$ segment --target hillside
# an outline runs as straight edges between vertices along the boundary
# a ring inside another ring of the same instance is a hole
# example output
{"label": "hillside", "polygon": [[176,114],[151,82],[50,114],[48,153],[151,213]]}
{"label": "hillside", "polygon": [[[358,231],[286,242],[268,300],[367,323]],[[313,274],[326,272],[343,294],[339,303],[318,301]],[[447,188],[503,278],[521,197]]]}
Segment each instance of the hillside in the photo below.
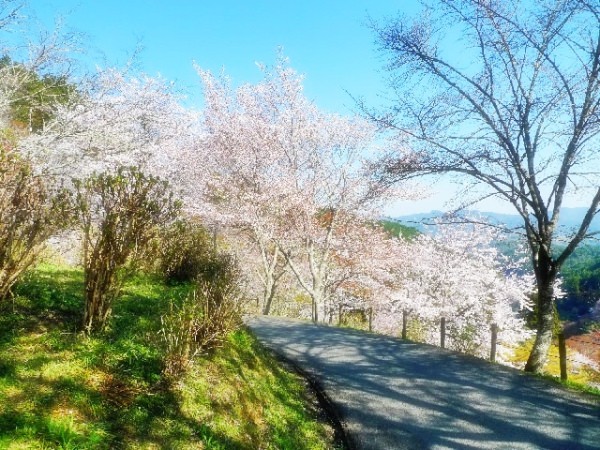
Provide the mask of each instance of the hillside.
{"label": "hillside", "polygon": [[332,431],[318,420],[318,412],[302,380],[297,376],[286,371],[243,328],[231,334],[223,346],[210,353],[200,355],[186,377],[176,381],[164,377],[162,347],[158,332],[161,328],[161,316],[170,308],[168,299],[180,296],[186,286],[166,286],[150,276],[141,275],[126,285],[124,295],[115,305],[113,319],[108,331],[101,335],[87,337],[77,332],[83,300],[81,295],[83,275],[80,269],[43,265],[32,272],[17,286],[14,304],[0,304],[0,449],[115,449],[151,449],[156,448],[193,449],[323,449],[332,448]]}

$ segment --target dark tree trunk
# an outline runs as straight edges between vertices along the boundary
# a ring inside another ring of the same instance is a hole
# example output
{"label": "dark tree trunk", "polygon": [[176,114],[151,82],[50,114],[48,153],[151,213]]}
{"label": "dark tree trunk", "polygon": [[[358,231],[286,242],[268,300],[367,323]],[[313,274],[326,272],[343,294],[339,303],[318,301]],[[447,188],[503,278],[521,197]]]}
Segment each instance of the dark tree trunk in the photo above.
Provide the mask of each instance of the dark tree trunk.
{"label": "dark tree trunk", "polygon": [[545,256],[541,251],[538,260],[534,262],[538,292],[537,301],[537,330],[534,345],[527,362],[524,371],[534,373],[540,373],[546,363],[553,336],[555,320],[555,310],[554,303],[555,299],[554,286],[556,280],[557,274],[556,266],[549,256]]}
{"label": "dark tree trunk", "polygon": [[104,305],[106,300],[103,295],[100,286],[103,273],[96,273],[86,278],[85,301],[85,306],[83,322],[83,327],[86,333],[91,334],[102,330],[106,316],[105,312],[106,308]]}
{"label": "dark tree trunk", "polygon": [[[427,14],[413,21],[392,20],[383,26],[374,25],[381,48],[389,57],[390,84],[396,100],[389,110],[377,114],[363,105],[363,111],[381,126],[400,132],[408,148],[416,142],[414,156],[401,152],[396,156],[382,158],[375,171],[376,178],[389,185],[424,175],[447,173],[467,176],[488,188],[480,195],[467,195],[459,210],[491,196],[509,201],[522,218],[529,244],[538,288],[536,341],[525,370],[532,372],[541,372],[551,343],[555,316],[554,284],[559,269],[582,241],[590,237],[589,225],[600,212],[600,172],[594,163],[599,157],[598,113],[600,102],[600,7],[598,1],[521,2],[517,21],[507,7],[510,2],[440,0],[433,2],[425,1]],[[576,231],[565,235],[566,247],[553,256],[553,240],[565,199],[574,194],[588,203],[587,213]],[[468,53],[468,63],[435,43],[446,38],[448,27],[458,31],[466,48],[477,49]],[[554,120],[569,115],[568,120]]]}

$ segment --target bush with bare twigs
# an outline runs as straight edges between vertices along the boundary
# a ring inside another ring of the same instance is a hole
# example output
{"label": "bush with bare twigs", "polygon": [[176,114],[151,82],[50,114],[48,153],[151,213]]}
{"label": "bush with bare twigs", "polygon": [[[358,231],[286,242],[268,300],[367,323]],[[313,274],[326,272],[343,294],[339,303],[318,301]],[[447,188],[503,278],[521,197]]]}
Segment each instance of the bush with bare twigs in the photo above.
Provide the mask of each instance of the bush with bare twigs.
{"label": "bush with bare twigs", "polygon": [[77,197],[77,212],[83,236],[84,269],[85,277],[85,305],[83,328],[88,333],[103,330],[111,311],[111,306],[119,294],[127,275],[133,271],[145,254],[145,250],[149,243],[158,233],[159,228],[174,220],[180,209],[179,202],[175,201],[167,183],[155,177],[144,175],[139,169],[132,167],[120,167],[115,174],[107,173],[94,175],[83,181],[75,181]]}
{"label": "bush with bare twigs", "polygon": [[72,217],[70,196],[65,189],[54,190],[43,177],[36,175],[28,161],[6,147],[11,140],[9,133],[4,131],[1,136],[0,157],[0,301],[8,297],[14,284],[25,270],[29,268],[39,257],[48,238],[69,225]]}

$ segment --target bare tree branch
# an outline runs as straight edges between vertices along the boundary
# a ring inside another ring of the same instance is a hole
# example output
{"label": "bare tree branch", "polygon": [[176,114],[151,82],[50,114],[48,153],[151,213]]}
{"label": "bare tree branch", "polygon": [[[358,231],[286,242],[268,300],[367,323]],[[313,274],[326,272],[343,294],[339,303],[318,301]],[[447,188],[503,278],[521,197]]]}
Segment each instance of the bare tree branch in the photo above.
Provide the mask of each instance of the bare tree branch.
{"label": "bare tree branch", "polygon": [[[388,156],[380,161],[374,175],[391,184],[428,174],[453,173],[467,177],[486,187],[486,191],[510,203],[521,217],[538,285],[538,335],[527,368],[536,372],[543,366],[552,335],[554,291],[553,286],[561,265],[581,242],[594,234],[589,228],[600,204],[600,174],[594,167],[600,154],[600,3],[581,0],[560,0],[537,2],[518,0],[491,1],[477,0],[422,0],[427,12],[422,18],[391,21],[383,26],[373,25],[381,49],[389,58],[388,70],[393,74],[390,86],[397,97],[388,111],[362,110],[379,125],[395,133],[416,151],[412,158]],[[586,217],[562,249],[555,247],[558,223],[566,198],[575,191],[579,194],[590,192]],[[460,50],[457,42],[449,42],[448,36],[460,36]]]}

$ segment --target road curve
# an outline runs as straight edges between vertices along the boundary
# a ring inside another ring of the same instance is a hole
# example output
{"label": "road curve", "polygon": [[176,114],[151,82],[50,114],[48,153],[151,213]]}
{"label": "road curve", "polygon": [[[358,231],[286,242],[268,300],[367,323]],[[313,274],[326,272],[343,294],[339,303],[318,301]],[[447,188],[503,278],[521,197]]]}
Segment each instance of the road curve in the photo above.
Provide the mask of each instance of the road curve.
{"label": "road curve", "polygon": [[357,331],[286,319],[262,316],[246,318],[246,323],[262,343],[294,363],[318,381],[337,409],[347,433],[356,448],[368,450],[419,449],[529,449],[584,450],[600,449],[600,404],[596,399],[571,392],[553,384],[515,370],[430,346]]}

